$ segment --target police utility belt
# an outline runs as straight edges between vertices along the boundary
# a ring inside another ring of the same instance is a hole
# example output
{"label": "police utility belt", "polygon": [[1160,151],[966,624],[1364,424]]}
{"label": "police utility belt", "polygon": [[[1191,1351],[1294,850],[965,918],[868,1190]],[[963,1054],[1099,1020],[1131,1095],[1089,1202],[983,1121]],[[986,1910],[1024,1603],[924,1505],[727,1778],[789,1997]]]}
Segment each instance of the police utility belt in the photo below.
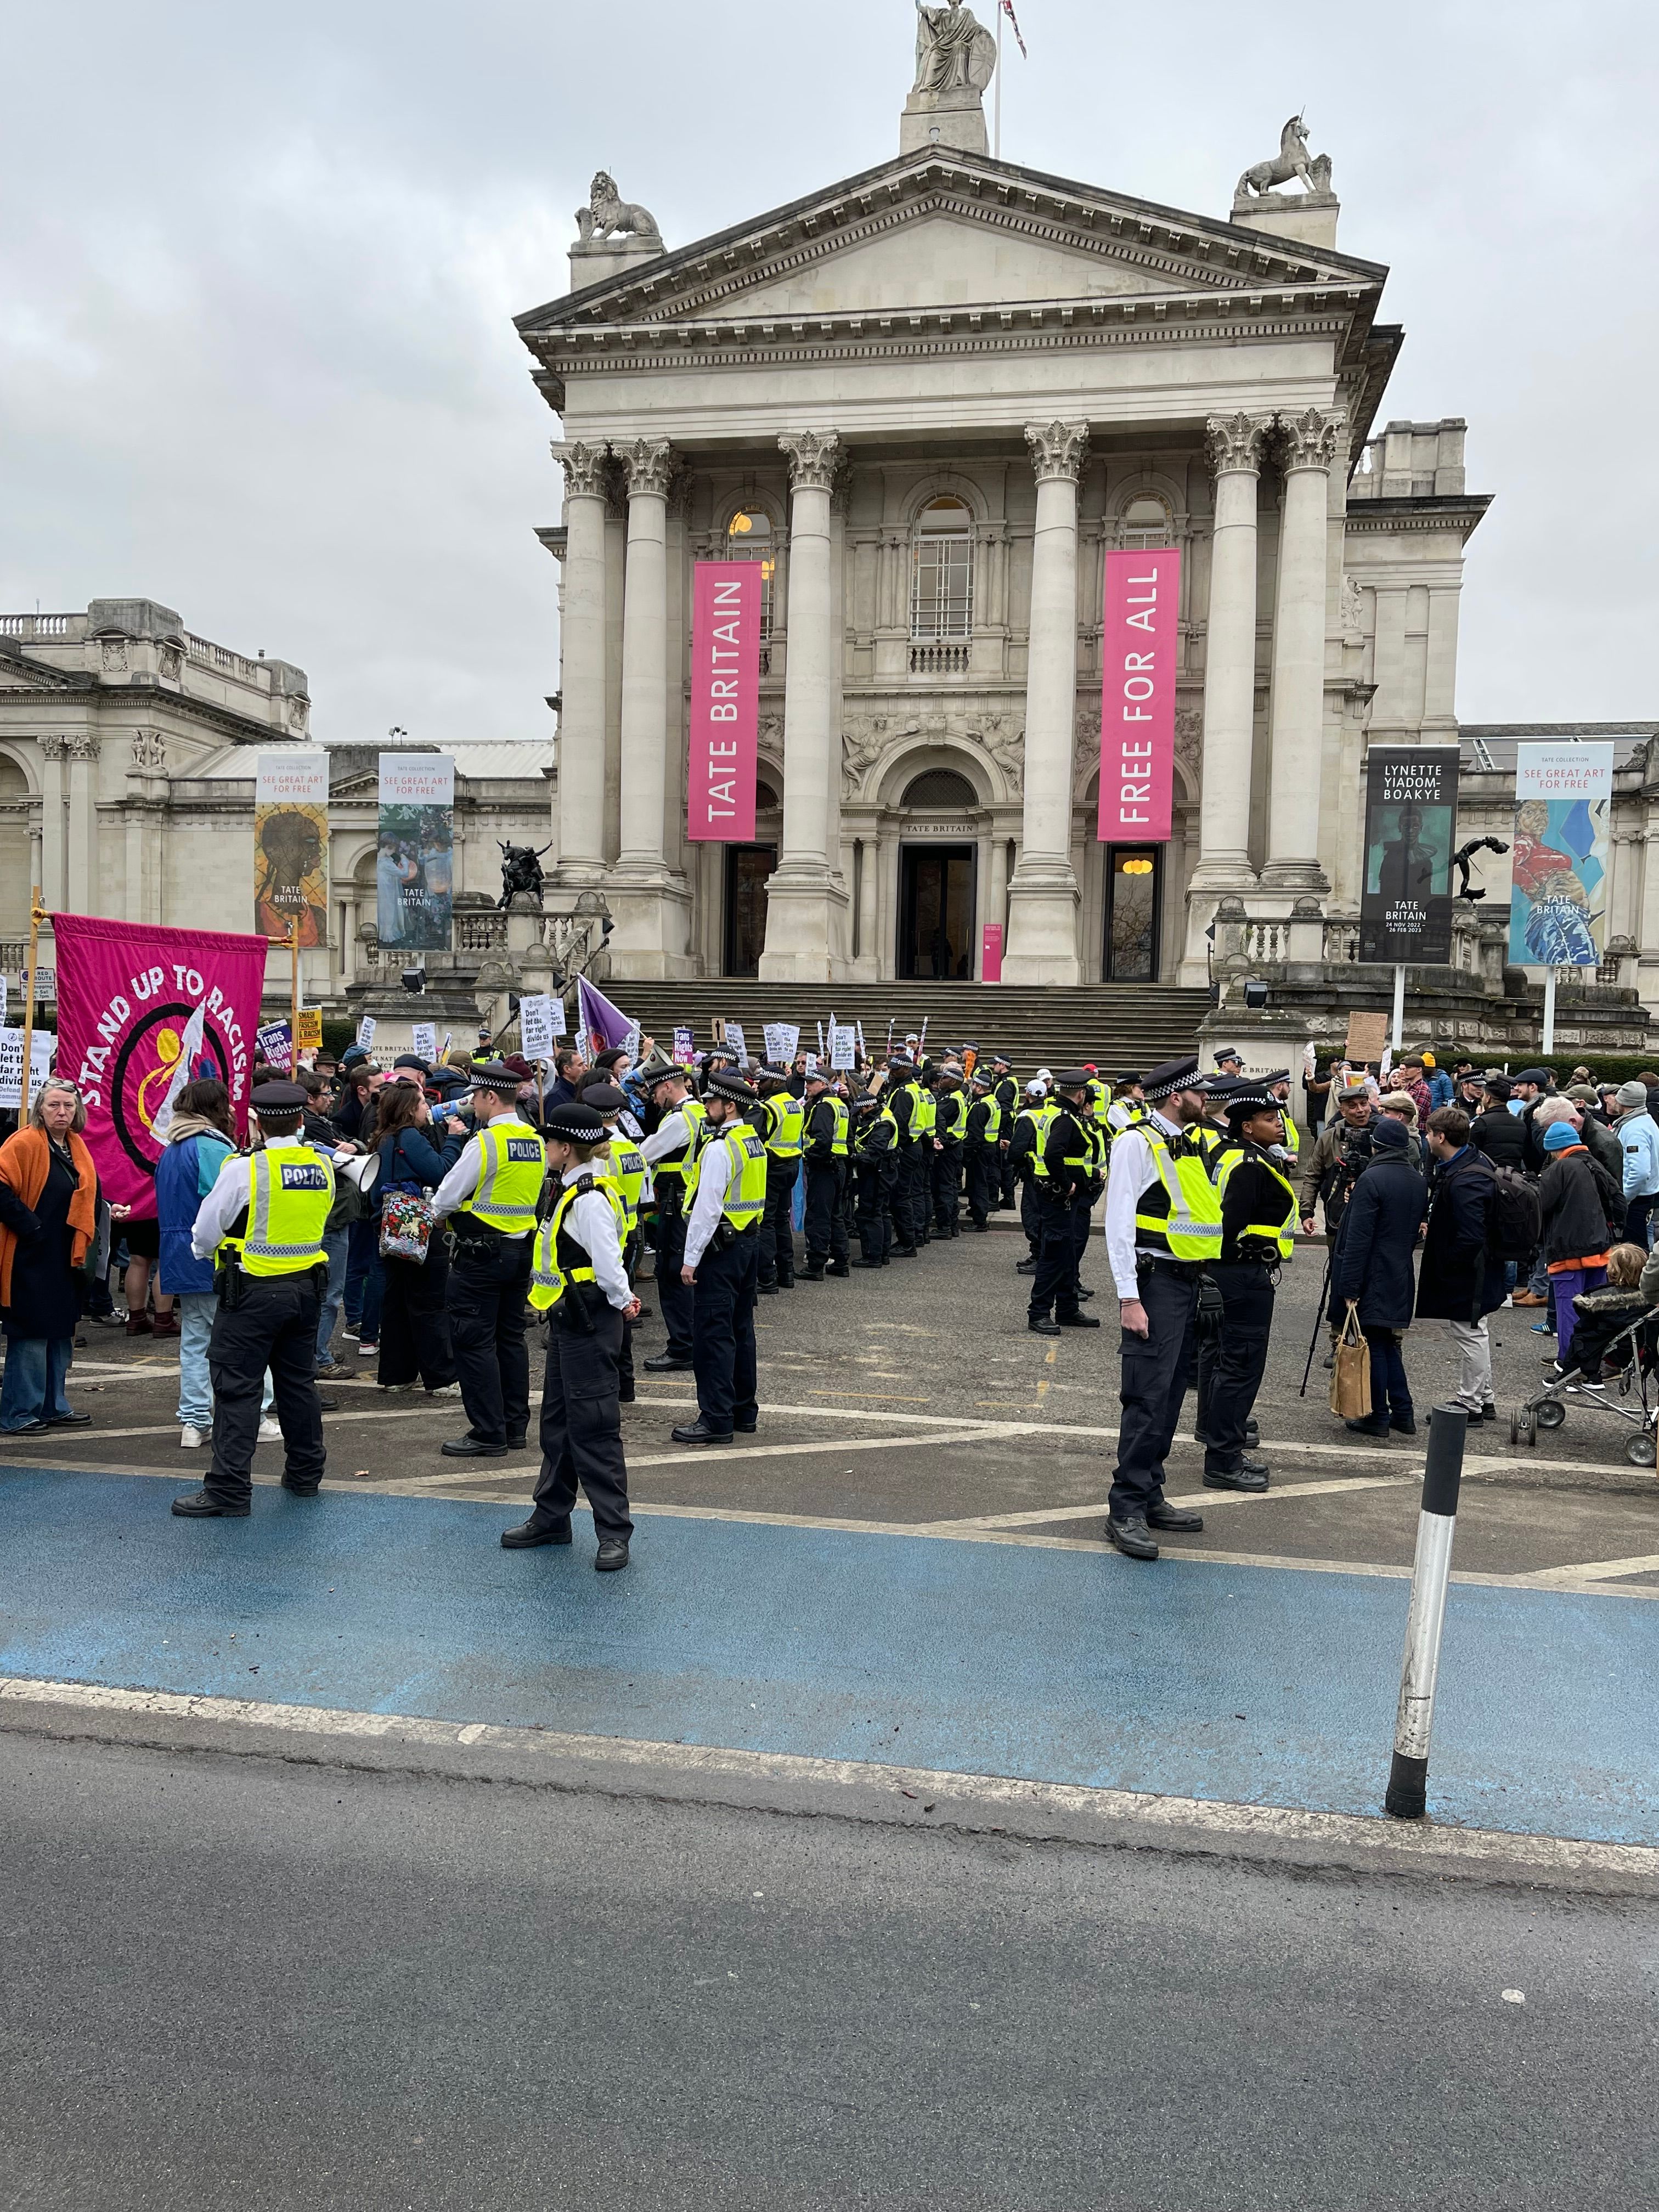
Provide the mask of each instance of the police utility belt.
{"label": "police utility belt", "polygon": [[1154,1272],[1168,1273],[1183,1281],[1197,1281],[1203,1274],[1207,1262],[1201,1261],[1181,1261],[1169,1255],[1137,1249],[1135,1256],[1138,1273]]}

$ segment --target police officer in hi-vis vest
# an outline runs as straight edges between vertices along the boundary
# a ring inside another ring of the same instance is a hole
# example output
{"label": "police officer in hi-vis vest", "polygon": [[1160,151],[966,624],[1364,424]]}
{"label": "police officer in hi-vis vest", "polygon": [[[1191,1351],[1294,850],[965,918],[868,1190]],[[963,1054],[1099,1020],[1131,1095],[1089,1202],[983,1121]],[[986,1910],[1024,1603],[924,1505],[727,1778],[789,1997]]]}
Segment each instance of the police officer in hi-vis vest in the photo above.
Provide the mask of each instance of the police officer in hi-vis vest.
{"label": "police officer in hi-vis vest", "polygon": [[969,1105],[960,1073],[949,1069],[939,1077],[932,1193],[935,1234],[943,1239],[954,1239],[961,1236],[959,1221],[963,1140]]}
{"label": "police officer in hi-vis vest", "polygon": [[983,1234],[988,1228],[988,1216],[1000,1203],[1003,1154],[1001,1111],[996,1095],[996,1079],[990,1072],[976,1070],[972,1079],[973,1100],[965,1124],[963,1148],[967,1200],[973,1229]]}
{"label": "police officer in hi-vis vest", "polygon": [[[641,1243],[641,1217],[649,1173],[641,1152],[618,1121],[629,1102],[620,1086],[589,1084],[582,1090],[581,1102],[599,1115],[605,1127],[604,1152],[596,1157],[593,1170],[614,1185],[626,1211],[623,1238],[623,1267],[631,1287],[635,1281]],[[620,1401],[624,1404],[636,1401],[633,1342],[634,1323],[632,1316],[625,1318],[618,1366]]]}
{"label": "police officer in hi-vis vest", "polygon": [[198,1260],[216,1255],[216,1292],[218,1301],[209,1349],[214,1403],[212,1462],[201,1489],[173,1498],[171,1511],[180,1517],[246,1517],[251,1510],[252,1461],[259,1424],[264,1376],[270,1370],[284,1448],[283,1487],[299,1496],[315,1495],[325,1466],[320,1408],[314,1378],[316,1337],[328,1266],[322,1240],[336,1188],[331,1161],[302,1139],[307,1093],[298,1085],[279,1081],[261,1085],[249,1101],[264,1144],[251,1153],[227,1158],[192,1225],[191,1249]]}
{"label": "police officer in hi-vis vest", "polygon": [[757,1100],[750,1085],[725,1070],[710,1074],[706,1088],[704,1126],[687,1181],[689,1211],[681,1279],[694,1289],[693,1351],[699,1410],[696,1421],[672,1429],[674,1442],[711,1445],[731,1442],[735,1431],[751,1434],[757,1425],[755,1314],[761,1228],[768,1199],[766,1147],[745,1117]]}
{"label": "police officer in hi-vis vest", "polygon": [[435,1220],[451,1222],[452,1256],[446,1300],[468,1431],[441,1447],[443,1455],[495,1457],[526,1446],[529,1413],[529,1380],[525,1310],[545,1160],[542,1139],[514,1110],[521,1078],[498,1060],[472,1069],[472,1106],[479,1126],[434,1194]]}
{"label": "police officer in hi-vis vest", "polygon": [[704,1117],[703,1105],[693,1094],[689,1072],[654,1054],[639,1070],[657,1118],[641,1146],[641,1154],[652,1174],[655,1203],[656,1292],[667,1337],[665,1352],[644,1362],[647,1374],[690,1370],[693,1358],[693,1293],[681,1280],[686,1224],[685,1182]]}
{"label": "police officer in hi-vis vest", "polygon": [[757,1083],[762,1103],[754,1122],[762,1136],[767,1155],[767,1194],[763,1227],[758,1248],[757,1289],[765,1294],[793,1287],[795,1282],[793,1207],[804,1146],[804,1110],[802,1100],[791,1091],[787,1079],[772,1069],[762,1072]]}
{"label": "police officer in hi-vis vest", "polygon": [[1120,1442],[1106,1523],[1107,1539],[1127,1556],[1149,1561],[1158,1558],[1156,1532],[1201,1529],[1202,1516],[1164,1503],[1164,1462],[1176,1432],[1194,1352],[1200,1277],[1222,1249],[1221,1199],[1212,1177],[1209,1146],[1197,1131],[1207,1102],[1194,1057],[1154,1067],[1143,1080],[1147,1120],[1121,1130],[1111,1146],[1105,1226],[1108,1256],[1120,1301],[1121,1374]]}
{"label": "police officer in hi-vis vest", "polygon": [[529,1519],[501,1534],[503,1549],[568,1545],[579,1483],[589,1499],[599,1542],[595,1566],[602,1573],[626,1567],[632,1528],[622,1434],[619,1362],[625,1328],[640,1310],[623,1263],[629,1212],[623,1190],[610,1171],[605,1148],[610,1133],[601,1115],[583,1101],[549,1109],[544,1122],[548,1167],[557,1182],[551,1212],[535,1234],[530,1304],[549,1315],[547,1355],[539,1422],[542,1459]]}
{"label": "police officer in hi-vis vest", "polygon": [[1103,1140],[1090,1109],[1085,1073],[1080,1069],[1062,1069],[1054,1075],[1053,1105],[1043,1109],[1041,1138],[1032,1179],[1040,1236],[1037,1262],[1028,1311],[1028,1327],[1034,1334],[1055,1334],[1063,1328],[1097,1328],[1099,1321],[1081,1310],[1079,1267],[1093,1207],[1103,1189]]}
{"label": "police officer in hi-vis vest", "polygon": [[805,1076],[805,1154],[806,1184],[804,1220],[807,1251],[801,1281],[821,1281],[828,1275],[844,1278],[849,1274],[849,1244],[843,1203],[850,1160],[850,1115],[845,1102],[832,1090],[828,1073],[820,1068]]}
{"label": "police officer in hi-vis vest", "polygon": [[1271,1079],[1239,1079],[1224,1093],[1228,1133],[1212,1157],[1212,1170],[1221,1197],[1222,1239],[1218,1255],[1205,1270],[1221,1297],[1220,1328],[1202,1336],[1199,1348],[1199,1434],[1206,1449],[1203,1483],[1210,1487],[1260,1492],[1269,1486],[1269,1468],[1247,1452],[1249,1425],[1267,1362],[1279,1270],[1292,1255],[1298,1201],[1283,1150],[1283,1120]]}

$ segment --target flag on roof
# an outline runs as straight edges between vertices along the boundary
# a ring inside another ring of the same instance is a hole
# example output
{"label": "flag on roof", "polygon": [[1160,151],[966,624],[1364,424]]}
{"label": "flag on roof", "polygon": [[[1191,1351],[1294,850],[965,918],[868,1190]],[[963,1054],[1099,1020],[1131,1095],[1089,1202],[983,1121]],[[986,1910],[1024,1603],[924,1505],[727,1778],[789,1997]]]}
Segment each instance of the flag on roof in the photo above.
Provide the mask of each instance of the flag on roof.
{"label": "flag on roof", "polygon": [[1000,0],[1001,8],[1012,24],[1014,35],[1023,58],[1029,58],[1028,52],[1020,28],[1012,0]]}

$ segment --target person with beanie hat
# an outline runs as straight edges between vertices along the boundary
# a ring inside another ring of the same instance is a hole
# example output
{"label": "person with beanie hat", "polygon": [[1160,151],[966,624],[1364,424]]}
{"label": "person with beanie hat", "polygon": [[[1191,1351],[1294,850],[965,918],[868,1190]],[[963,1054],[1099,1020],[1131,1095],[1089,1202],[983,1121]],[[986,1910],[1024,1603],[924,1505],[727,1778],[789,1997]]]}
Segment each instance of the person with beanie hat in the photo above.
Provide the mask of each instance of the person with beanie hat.
{"label": "person with beanie hat", "polygon": [[1547,1161],[1539,1182],[1541,1251],[1554,1297],[1559,1362],[1565,1368],[1575,1323],[1572,1299],[1606,1281],[1607,1252],[1615,1237],[1609,1223],[1623,1213],[1623,1191],[1590,1153],[1578,1128],[1564,1115],[1544,1126],[1540,1142]]}
{"label": "person with beanie hat", "polygon": [[1626,1205],[1624,1238],[1647,1249],[1651,1243],[1650,1222],[1656,1199],[1659,1197],[1659,1127],[1649,1109],[1647,1088],[1640,1082],[1633,1080],[1620,1085],[1616,1096],[1617,1119],[1613,1126],[1622,1152],[1622,1185]]}
{"label": "person with beanie hat", "polygon": [[1410,1437],[1416,1433],[1413,1409],[1400,1342],[1413,1319],[1415,1300],[1413,1255],[1425,1218],[1425,1187],[1411,1158],[1413,1139],[1402,1121],[1380,1115],[1372,1130],[1373,1158],[1344,1210],[1333,1259],[1329,1319],[1339,1328],[1352,1303],[1370,1351],[1372,1413],[1346,1425],[1354,1432],[1385,1438],[1391,1431]]}

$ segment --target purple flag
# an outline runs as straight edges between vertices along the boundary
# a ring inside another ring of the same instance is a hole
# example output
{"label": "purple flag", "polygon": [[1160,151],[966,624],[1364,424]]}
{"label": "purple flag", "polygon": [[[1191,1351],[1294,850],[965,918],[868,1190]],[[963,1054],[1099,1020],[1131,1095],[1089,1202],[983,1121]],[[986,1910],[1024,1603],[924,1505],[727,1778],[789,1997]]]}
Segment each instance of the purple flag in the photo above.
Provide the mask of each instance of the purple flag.
{"label": "purple flag", "polygon": [[585,977],[578,976],[578,1028],[588,1036],[590,1052],[623,1047],[637,1051],[639,1028]]}

